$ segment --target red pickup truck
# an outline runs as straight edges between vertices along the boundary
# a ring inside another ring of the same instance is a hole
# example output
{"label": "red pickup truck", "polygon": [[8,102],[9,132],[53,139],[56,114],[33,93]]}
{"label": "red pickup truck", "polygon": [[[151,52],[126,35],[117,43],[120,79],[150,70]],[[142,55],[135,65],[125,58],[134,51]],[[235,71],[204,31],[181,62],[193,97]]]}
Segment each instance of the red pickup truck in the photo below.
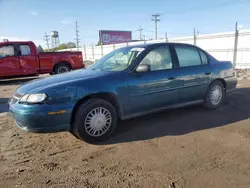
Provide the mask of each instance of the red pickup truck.
{"label": "red pickup truck", "polygon": [[34,43],[30,41],[25,42],[0,42],[0,77],[29,75],[49,73],[52,74],[58,74],[70,71],[71,70],[80,69],[85,67],[83,63],[82,54],[81,52],[72,52],[68,51],[60,52],[45,52],[39,53]]}

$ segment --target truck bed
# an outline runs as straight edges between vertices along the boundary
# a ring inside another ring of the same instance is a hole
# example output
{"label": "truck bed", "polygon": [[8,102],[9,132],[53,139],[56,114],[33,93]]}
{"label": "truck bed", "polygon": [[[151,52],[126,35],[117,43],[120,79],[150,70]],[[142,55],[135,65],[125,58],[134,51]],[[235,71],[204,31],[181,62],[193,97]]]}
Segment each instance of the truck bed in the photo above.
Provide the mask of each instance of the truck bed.
{"label": "truck bed", "polygon": [[63,63],[68,64],[71,68],[73,70],[77,69],[84,68],[84,65],[82,59],[82,52],[78,51],[65,51],[61,52],[43,52],[38,54],[39,59],[40,63],[40,72],[43,73],[47,73],[51,71],[57,64]]}

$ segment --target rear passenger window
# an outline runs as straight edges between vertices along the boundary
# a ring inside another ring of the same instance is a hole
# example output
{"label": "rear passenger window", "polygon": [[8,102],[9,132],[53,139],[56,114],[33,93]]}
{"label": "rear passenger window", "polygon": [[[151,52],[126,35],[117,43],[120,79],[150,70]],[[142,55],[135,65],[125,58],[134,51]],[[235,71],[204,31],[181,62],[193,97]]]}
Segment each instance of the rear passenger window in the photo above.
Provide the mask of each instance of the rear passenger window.
{"label": "rear passenger window", "polygon": [[206,54],[205,56],[204,52],[200,51],[199,50],[202,62],[203,65],[208,64],[208,60]]}
{"label": "rear passenger window", "polygon": [[31,50],[29,45],[20,45],[21,56],[22,55],[30,55],[31,54]]}
{"label": "rear passenger window", "polygon": [[185,67],[201,65],[201,59],[198,50],[196,48],[188,46],[175,46],[175,48],[179,62],[180,67]]}

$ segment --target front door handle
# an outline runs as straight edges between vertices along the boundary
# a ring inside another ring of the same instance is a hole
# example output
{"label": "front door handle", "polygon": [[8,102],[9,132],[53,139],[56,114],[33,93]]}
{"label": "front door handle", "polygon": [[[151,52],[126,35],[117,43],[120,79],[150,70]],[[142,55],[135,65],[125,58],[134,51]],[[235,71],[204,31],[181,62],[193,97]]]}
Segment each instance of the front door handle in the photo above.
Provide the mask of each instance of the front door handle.
{"label": "front door handle", "polygon": [[174,78],[176,77],[170,77],[167,79],[172,80],[176,79]]}
{"label": "front door handle", "polygon": [[205,72],[206,75],[210,75],[212,73],[210,72]]}

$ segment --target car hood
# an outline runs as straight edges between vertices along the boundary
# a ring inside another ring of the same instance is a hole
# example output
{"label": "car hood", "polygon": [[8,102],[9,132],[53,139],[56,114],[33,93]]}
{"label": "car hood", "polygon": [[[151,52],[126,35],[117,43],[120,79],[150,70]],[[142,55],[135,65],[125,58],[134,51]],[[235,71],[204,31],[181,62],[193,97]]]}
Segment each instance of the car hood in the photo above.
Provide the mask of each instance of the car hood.
{"label": "car hood", "polygon": [[38,79],[28,82],[17,89],[18,94],[34,93],[38,92],[44,89],[49,88],[54,86],[63,84],[68,85],[68,84],[73,82],[82,81],[92,78],[96,78],[110,73],[106,72],[98,71],[94,71],[90,69],[81,69],[83,70],[78,70],[67,73],[59,74],[61,75],[56,75],[44,78]]}

